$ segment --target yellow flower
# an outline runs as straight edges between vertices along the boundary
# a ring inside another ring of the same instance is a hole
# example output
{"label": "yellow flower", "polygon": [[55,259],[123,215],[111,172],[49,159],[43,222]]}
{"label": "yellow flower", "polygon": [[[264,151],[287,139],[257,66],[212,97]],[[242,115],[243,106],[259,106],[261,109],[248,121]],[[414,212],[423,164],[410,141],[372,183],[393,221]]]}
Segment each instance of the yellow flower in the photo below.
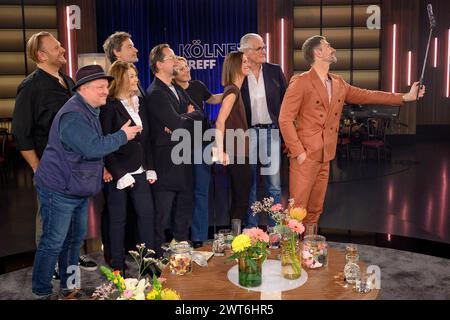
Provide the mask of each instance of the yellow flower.
{"label": "yellow flower", "polygon": [[248,235],[244,234],[242,234],[238,236],[232,241],[232,248],[233,252],[238,253],[239,253],[245,250],[250,247],[251,247],[251,239]]}
{"label": "yellow flower", "polygon": [[181,300],[181,298],[178,293],[174,290],[170,289],[163,289],[161,293],[161,299],[164,300]]}
{"label": "yellow flower", "polygon": [[119,280],[115,279],[113,280],[114,284],[117,284],[119,282],[117,281]]}
{"label": "yellow flower", "polygon": [[306,216],[307,214],[307,212],[305,208],[300,208],[297,207],[289,209],[289,213],[290,217],[296,220],[301,222]]}
{"label": "yellow flower", "polygon": [[149,300],[155,300],[156,297],[158,293],[156,290],[153,290],[147,294],[146,299]]}
{"label": "yellow flower", "polygon": [[121,283],[125,282],[124,281],[124,278],[120,278],[119,281]]}

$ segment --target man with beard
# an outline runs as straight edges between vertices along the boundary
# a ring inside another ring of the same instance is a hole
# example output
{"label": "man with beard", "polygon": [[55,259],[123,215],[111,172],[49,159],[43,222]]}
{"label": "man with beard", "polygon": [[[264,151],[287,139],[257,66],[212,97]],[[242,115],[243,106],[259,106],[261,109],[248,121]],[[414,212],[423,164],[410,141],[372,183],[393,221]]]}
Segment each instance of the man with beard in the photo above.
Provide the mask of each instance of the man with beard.
{"label": "man with beard", "polygon": [[[43,224],[43,233],[34,259],[32,282],[32,290],[38,299],[52,299],[53,287],[51,283],[52,272],[59,256],[61,278],[60,285],[62,296],[76,298],[85,295],[78,291],[80,284],[77,280],[79,251],[87,229],[88,198],[98,193],[102,186],[103,157],[117,150],[135,137],[142,128],[138,126],[130,127],[131,119],[114,133],[103,136],[99,116],[99,107],[105,105],[108,94],[108,84],[113,78],[106,75],[99,65],[88,65],[78,70],[76,77],[77,82],[73,89],[78,92],[68,100],[56,115],[50,129],[48,142],[37,170],[34,179],[41,206],[41,213]],[[71,286],[75,279],[75,287]]]}
{"label": "man with beard", "polygon": [[[18,87],[12,121],[13,132],[19,151],[35,174],[47,142],[49,131],[53,120],[56,114],[71,97],[74,84],[73,80],[59,70],[66,64],[65,50],[57,39],[49,32],[42,31],[31,36],[27,43],[27,56],[36,63],[37,69],[24,79]],[[81,268],[91,271],[97,269],[97,263],[82,255],[79,262]],[[42,233],[42,224],[38,205],[38,210],[36,216],[36,230],[35,237],[37,246]],[[56,269],[54,277],[59,278]]]}
{"label": "man with beard", "polygon": [[279,119],[280,127],[284,140],[289,151],[290,163],[290,179],[289,183],[290,197],[295,199],[295,206],[307,208],[307,215],[304,220],[304,224],[317,224],[322,212],[328,182],[330,161],[335,157],[340,117],[344,103],[359,104],[401,105],[406,102],[415,101],[419,91],[419,98],[425,94],[425,87],[419,89],[418,82],[413,84],[409,93],[404,94],[365,90],[350,85],[343,80],[341,76],[329,73],[330,64],[337,62],[336,51],[327,41],[325,37],[316,35],[306,40],[302,47],[302,51],[305,59],[311,66],[310,70],[292,78],[283,100]]}

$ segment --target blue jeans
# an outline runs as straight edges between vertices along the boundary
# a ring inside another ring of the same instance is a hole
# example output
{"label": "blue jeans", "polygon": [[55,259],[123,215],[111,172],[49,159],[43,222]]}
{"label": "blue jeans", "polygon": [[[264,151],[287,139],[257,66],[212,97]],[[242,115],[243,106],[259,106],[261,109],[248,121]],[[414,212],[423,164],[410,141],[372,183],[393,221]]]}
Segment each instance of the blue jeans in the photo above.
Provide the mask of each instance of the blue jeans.
{"label": "blue jeans", "polygon": [[[35,256],[32,278],[32,292],[38,295],[47,295],[52,294],[52,277],[57,259],[59,258],[60,278],[60,285],[61,289],[66,289],[68,280],[73,283],[73,275],[79,274],[78,263],[80,248],[85,236],[87,229],[87,214],[88,198],[84,197],[71,196],[49,190],[49,189],[41,187],[36,187],[41,207],[41,212],[43,231]],[[67,273],[69,265],[71,267],[70,274]]]}
{"label": "blue jeans", "polygon": [[[258,159],[261,164],[261,175],[265,188],[264,197],[273,197],[275,204],[281,202],[281,185],[280,168],[281,158],[281,142],[278,130],[278,135],[274,134],[276,129],[266,129],[252,128],[252,132],[250,140],[250,144],[249,153],[254,159]],[[249,197],[249,209],[247,215],[246,228],[257,227],[259,223],[259,214],[253,215],[251,208],[252,204],[257,200],[258,180],[258,165],[253,163],[252,158],[251,159],[252,185]],[[269,217],[269,225],[273,226],[276,223]]]}
{"label": "blue jeans", "polygon": [[203,162],[200,164],[193,164],[194,199],[192,214],[191,235],[191,241],[204,241],[208,239],[209,215],[209,189],[211,173],[211,166]]}

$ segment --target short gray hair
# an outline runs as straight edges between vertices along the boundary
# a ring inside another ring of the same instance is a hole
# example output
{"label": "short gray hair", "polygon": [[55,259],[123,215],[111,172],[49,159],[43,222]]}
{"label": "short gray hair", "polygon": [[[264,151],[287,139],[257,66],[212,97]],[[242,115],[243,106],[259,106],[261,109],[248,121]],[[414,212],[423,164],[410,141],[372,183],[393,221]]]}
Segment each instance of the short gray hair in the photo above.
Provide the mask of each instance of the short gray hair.
{"label": "short gray hair", "polygon": [[239,51],[241,51],[241,52],[246,49],[251,49],[249,42],[252,39],[259,39],[263,41],[264,41],[262,37],[258,34],[254,33],[246,33],[240,40]]}

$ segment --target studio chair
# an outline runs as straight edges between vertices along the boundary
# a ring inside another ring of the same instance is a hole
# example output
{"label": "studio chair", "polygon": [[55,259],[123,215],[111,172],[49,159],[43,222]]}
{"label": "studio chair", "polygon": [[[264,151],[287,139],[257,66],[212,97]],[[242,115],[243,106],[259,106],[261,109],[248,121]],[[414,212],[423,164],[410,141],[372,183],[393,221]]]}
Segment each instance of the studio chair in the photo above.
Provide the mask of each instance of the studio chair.
{"label": "studio chair", "polygon": [[378,117],[376,118],[368,118],[366,121],[367,137],[361,143],[361,154],[360,161],[367,160],[369,151],[373,151],[376,152],[378,165],[380,165],[381,161],[381,155],[383,154],[385,160],[389,160],[391,153],[390,147],[386,144],[386,132],[388,128],[390,123],[390,118]]}
{"label": "studio chair", "polygon": [[340,155],[345,155],[345,159],[348,161],[351,161],[351,154],[350,150],[351,140],[351,132],[352,128],[351,121],[350,119],[341,119],[338,137],[337,142],[337,151],[338,151]]}

